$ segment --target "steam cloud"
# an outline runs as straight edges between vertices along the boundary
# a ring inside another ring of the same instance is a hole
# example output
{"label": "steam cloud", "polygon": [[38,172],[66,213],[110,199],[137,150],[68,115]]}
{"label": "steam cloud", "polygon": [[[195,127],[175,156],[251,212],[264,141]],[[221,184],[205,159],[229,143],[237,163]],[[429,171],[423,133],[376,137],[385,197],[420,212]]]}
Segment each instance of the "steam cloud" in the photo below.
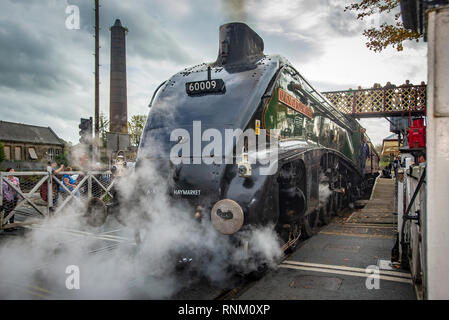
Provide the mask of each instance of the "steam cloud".
{"label": "steam cloud", "polygon": [[332,191],[329,186],[329,180],[327,176],[322,172],[320,172],[319,181],[319,206],[320,208],[326,205],[330,196],[331,196],[332,192]]}
{"label": "steam cloud", "polygon": [[[116,181],[123,205],[117,217],[127,225],[119,237],[104,232],[120,226],[113,216],[108,217],[105,227],[95,228],[88,225],[82,216],[86,209],[86,203],[76,201],[56,216],[48,218],[23,236],[0,242],[0,298],[31,298],[25,291],[31,286],[43,288],[50,291],[46,297],[54,299],[115,299],[138,298],[163,299],[171,298],[182,289],[193,285],[205,277],[211,284],[224,287],[236,270],[246,273],[255,270],[262,262],[274,268],[282,255],[279,240],[271,226],[253,227],[243,232],[234,240],[215,231],[206,215],[199,223],[193,216],[193,209],[188,208],[184,202],[176,202],[166,194],[167,179],[159,175],[152,164],[146,163],[127,176]],[[65,272],[68,265],[77,265],[80,270],[80,290],[68,290],[65,284],[68,276]],[[177,270],[177,261],[183,258],[192,259],[182,271]],[[247,243],[247,248],[235,245]],[[141,241],[136,245],[135,237]]]}
{"label": "steam cloud", "polygon": [[225,16],[227,20],[232,21],[245,22],[247,19],[246,0],[222,0],[222,5]]}

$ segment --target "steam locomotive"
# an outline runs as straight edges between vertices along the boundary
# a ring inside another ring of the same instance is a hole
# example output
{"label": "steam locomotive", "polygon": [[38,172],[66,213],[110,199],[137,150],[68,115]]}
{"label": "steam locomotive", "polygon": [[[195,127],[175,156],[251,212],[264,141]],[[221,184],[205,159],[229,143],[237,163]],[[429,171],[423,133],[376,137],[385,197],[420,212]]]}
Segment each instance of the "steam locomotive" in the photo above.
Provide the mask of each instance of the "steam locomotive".
{"label": "steam locomotive", "polygon": [[[300,237],[311,237],[317,225],[329,223],[332,215],[362,197],[370,189],[378,170],[379,158],[359,123],[336,110],[324,96],[314,89],[306,79],[283,57],[276,55],[265,55],[263,39],[244,23],[231,23],[220,26],[218,59],[212,63],[205,63],[184,69],[159,86],[151,99],[149,116],[139,145],[136,168],[149,159],[158,165],[158,170],[167,180],[171,197],[188,201],[192,206],[191,214],[198,219],[210,219],[217,232],[232,236],[254,225],[273,225],[284,244],[283,249],[294,248]],[[238,129],[242,131],[251,130],[270,147],[277,147],[276,158],[269,163],[249,163],[248,139],[241,142],[238,137],[225,144],[227,131]],[[212,142],[211,135],[222,152],[206,146]],[[261,174],[264,169],[272,170],[270,174]],[[238,155],[242,147],[242,156]]]}

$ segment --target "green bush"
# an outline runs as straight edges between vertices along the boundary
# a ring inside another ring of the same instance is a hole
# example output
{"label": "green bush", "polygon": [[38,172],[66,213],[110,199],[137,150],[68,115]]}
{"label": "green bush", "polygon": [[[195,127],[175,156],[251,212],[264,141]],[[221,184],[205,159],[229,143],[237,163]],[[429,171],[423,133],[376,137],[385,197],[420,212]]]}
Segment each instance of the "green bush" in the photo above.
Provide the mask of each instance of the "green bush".
{"label": "green bush", "polygon": [[6,157],[5,158],[4,147],[3,145],[0,141],[0,167],[1,169],[1,165],[3,161],[4,161]]}
{"label": "green bush", "polygon": [[59,155],[55,157],[55,161],[60,165],[63,164],[66,168],[68,165],[68,151],[67,153],[66,148],[64,148],[63,152],[59,154]]}

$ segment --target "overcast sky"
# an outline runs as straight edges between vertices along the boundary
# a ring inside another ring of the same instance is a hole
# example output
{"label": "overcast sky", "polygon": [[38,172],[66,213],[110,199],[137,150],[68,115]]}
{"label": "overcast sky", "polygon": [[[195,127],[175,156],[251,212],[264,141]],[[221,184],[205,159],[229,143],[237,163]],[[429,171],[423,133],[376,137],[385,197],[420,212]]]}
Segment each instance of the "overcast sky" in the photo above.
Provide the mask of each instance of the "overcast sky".
{"label": "overcast sky", "polygon": [[[427,50],[424,42],[407,44],[403,53],[390,48],[383,53],[374,53],[365,47],[366,40],[361,34],[365,25],[350,14],[343,11],[345,5],[351,2],[342,0],[253,0],[243,1],[191,0],[101,0],[100,19],[100,65],[100,110],[109,115],[109,75],[110,27],[118,17],[129,30],[127,38],[128,115],[147,114],[149,101],[156,87],[173,74],[188,66],[216,60],[218,48],[218,29],[221,24],[233,21],[247,22],[264,40],[266,54],[283,54],[320,91],[372,86],[376,82],[401,84],[407,79],[416,84],[427,79],[426,58]],[[94,21],[93,0],[1,0],[0,9],[0,119],[4,120],[51,127],[63,139],[77,144],[79,119],[94,115],[94,46],[93,29]],[[388,121],[371,119],[361,121],[374,143],[381,143],[383,137],[389,135]],[[80,30],[66,29],[67,5],[77,5],[80,10]]]}

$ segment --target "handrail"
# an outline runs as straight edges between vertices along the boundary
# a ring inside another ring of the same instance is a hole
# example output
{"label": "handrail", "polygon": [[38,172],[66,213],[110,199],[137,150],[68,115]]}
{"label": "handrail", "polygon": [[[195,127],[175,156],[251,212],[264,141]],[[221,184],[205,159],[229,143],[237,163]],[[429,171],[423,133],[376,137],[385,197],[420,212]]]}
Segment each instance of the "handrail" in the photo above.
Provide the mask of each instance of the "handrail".
{"label": "handrail", "polygon": [[405,229],[405,224],[406,220],[417,220],[419,226],[420,212],[419,210],[417,211],[418,215],[416,216],[410,216],[409,213],[412,206],[424,182],[424,181],[426,174],[426,167],[424,167],[424,169],[420,178],[417,186],[413,195],[405,212],[402,217],[403,221],[401,229],[401,239],[400,243],[402,248],[401,260],[401,264],[404,268],[408,268],[408,263],[407,258],[408,260],[407,249],[407,243],[404,239]]}
{"label": "handrail", "polygon": [[414,193],[406,210],[406,211],[403,216],[404,219],[410,218],[410,216],[408,216],[410,210],[422,185],[423,184],[426,173],[426,167],[424,167],[423,171],[420,178],[417,186]]}

